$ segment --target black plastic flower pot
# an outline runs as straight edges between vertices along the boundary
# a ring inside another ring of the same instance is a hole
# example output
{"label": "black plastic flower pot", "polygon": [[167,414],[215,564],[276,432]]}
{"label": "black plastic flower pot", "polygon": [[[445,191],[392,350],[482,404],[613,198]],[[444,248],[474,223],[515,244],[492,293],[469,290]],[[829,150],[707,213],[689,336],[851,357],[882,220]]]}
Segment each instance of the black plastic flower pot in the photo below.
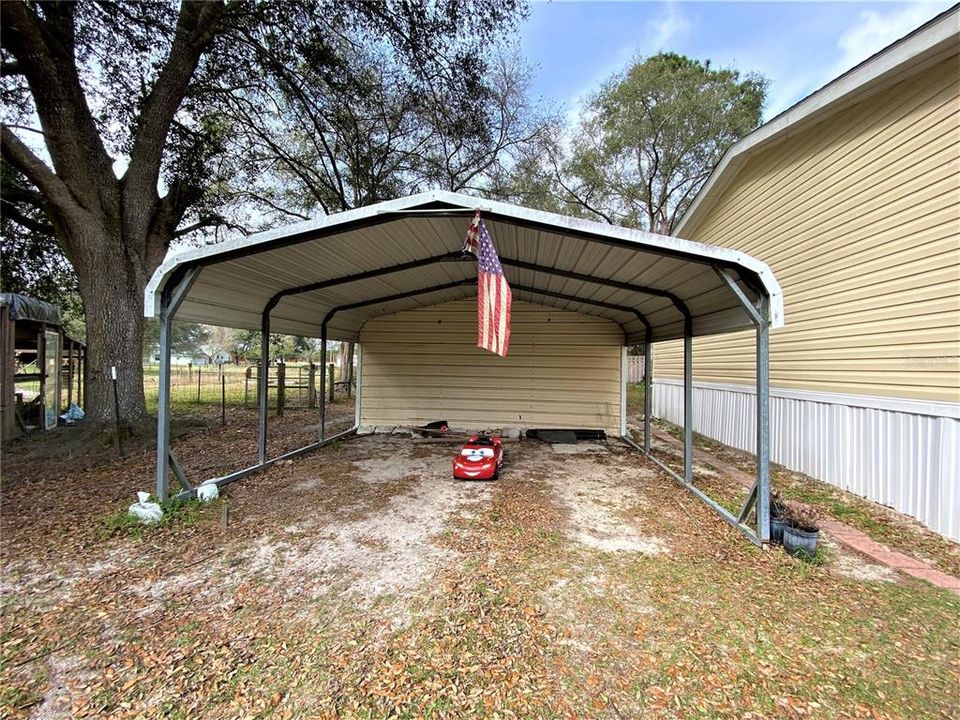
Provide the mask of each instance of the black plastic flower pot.
{"label": "black plastic flower pot", "polygon": [[771,517],[771,533],[770,542],[774,545],[782,545],[783,543],[784,530],[788,523],[788,520],[784,517]]}
{"label": "black plastic flower pot", "polygon": [[791,555],[797,557],[804,556],[810,558],[814,557],[816,553],[819,531],[807,531],[786,524],[783,530],[783,545],[786,552]]}

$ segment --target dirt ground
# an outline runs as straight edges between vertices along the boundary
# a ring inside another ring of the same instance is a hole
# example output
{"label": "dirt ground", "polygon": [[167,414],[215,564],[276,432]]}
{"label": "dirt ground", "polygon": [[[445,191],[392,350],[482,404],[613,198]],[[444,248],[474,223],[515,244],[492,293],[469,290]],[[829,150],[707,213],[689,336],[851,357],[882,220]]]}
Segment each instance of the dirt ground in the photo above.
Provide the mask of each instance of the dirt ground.
{"label": "dirt ground", "polygon": [[[450,476],[453,445],[416,443],[400,435],[351,438],[229,486],[213,506],[183,505],[160,527],[144,529],[121,521],[134,490],[151,488],[153,455],[147,446],[71,473],[65,461],[48,468],[30,452],[13,453],[4,463],[2,504],[3,558],[2,712],[9,717],[245,718],[250,717],[598,717],[608,718],[821,717],[953,717],[960,692],[960,598],[869,564],[831,544],[821,564],[802,563],[777,550],[759,551],[638,454],[619,444],[558,449],[534,440],[507,445],[507,467],[495,483],[457,483]],[[178,455],[197,473],[217,474],[246,461],[239,448],[253,440],[249,417],[232,426],[182,434],[176,444]],[[274,422],[276,451],[313,432],[305,415]]]}

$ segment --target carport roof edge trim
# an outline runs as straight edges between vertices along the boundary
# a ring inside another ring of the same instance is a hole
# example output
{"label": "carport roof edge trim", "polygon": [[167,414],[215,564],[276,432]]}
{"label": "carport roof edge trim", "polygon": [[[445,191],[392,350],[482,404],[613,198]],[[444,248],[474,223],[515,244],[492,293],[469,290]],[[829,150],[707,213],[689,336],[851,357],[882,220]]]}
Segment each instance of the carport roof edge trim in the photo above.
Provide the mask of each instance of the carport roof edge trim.
{"label": "carport roof edge trim", "polygon": [[[626,245],[636,245],[638,250],[670,256],[687,256],[691,261],[709,265],[723,264],[748,271],[759,279],[769,300],[769,323],[774,328],[784,326],[783,292],[769,266],[746,253],[726,248],[568,216],[561,215],[453,192],[435,190],[321,217],[312,220],[276,228],[252,235],[230,239],[220,244],[182,250],[169,255],[154,273],[144,292],[144,313],[146,317],[157,317],[160,306],[160,295],[177,270],[193,266],[215,264],[221,256],[223,261],[238,254],[252,254],[269,251],[272,246],[285,246],[292,242],[309,241],[314,233],[328,233],[342,225],[345,231],[355,224],[395,213],[400,216],[411,210],[432,210],[438,213],[461,210],[466,211],[477,209],[500,220],[537,225],[557,232],[618,241]],[[450,207],[425,207],[441,203]]]}

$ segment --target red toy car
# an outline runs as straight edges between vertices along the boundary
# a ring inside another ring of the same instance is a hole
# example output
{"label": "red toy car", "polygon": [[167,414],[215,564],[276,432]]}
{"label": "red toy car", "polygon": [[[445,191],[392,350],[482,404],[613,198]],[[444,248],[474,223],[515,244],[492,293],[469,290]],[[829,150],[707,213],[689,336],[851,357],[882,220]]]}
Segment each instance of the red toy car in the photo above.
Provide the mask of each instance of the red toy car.
{"label": "red toy car", "polygon": [[453,474],[455,479],[466,480],[496,480],[503,463],[503,446],[500,438],[480,435],[473,435],[458,453],[453,462]]}

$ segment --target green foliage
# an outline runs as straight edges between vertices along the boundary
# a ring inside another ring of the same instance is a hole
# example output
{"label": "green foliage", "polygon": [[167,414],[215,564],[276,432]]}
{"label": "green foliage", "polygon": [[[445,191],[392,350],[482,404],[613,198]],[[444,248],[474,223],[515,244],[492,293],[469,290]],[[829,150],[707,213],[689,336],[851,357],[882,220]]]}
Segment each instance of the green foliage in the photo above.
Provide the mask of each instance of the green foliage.
{"label": "green foliage", "polygon": [[52,231],[42,210],[30,202],[36,195],[22,174],[6,162],[0,162],[3,189],[0,195],[0,238],[0,287],[4,292],[21,293],[59,306],[67,333],[76,340],[84,340],[83,307],[79,294],[76,275],[70,262],[64,255],[53,236]]}
{"label": "green foliage", "polygon": [[[238,170],[234,183],[239,195],[274,220],[307,219],[318,212],[330,213],[398,197],[430,187],[458,190],[488,189],[517,165],[544,130],[546,121],[528,99],[529,69],[516,53],[498,47],[485,51],[483,58],[465,56],[443,60],[440,74],[424,77],[387,43],[367,37],[315,47],[296,66],[272,68],[280,77],[279,90],[247,87],[230,95],[224,106],[237,134],[236,151],[232,156]],[[340,72],[331,72],[331,58],[342,65]]]}
{"label": "green foliage", "polygon": [[756,74],[742,75],[736,70],[712,68],[709,61],[703,62],[672,53],[662,53],[635,63],[624,72],[610,78],[593,98],[576,131],[572,152],[564,165],[565,189],[590,212],[610,222],[669,234],[727,148],[759,125],[767,81]]}
{"label": "green foliage", "polygon": [[[210,332],[208,326],[195,323],[174,321],[172,328],[172,350],[174,354],[187,355],[197,355],[203,353],[203,347],[209,338]],[[159,321],[154,317],[145,322],[143,347],[144,357],[151,360],[158,351],[159,345]]]}
{"label": "green foliage", "polygon": [[[121,509],[103,517],[100,522],[100,535],[103,539],[121,535],[136,537],[141,537],[160,528],[171,527],[187,527],[197,524],[211,507],[220,504],[220,500],[210,503],[206,503],[194,498],[187,500],[180,500],[172,499],[162,504],[163,516],[159,522],[154,524],[144,524],[138,519],[130,514],[127,509]],[[150,501],[156,501],[151,495]]]}

